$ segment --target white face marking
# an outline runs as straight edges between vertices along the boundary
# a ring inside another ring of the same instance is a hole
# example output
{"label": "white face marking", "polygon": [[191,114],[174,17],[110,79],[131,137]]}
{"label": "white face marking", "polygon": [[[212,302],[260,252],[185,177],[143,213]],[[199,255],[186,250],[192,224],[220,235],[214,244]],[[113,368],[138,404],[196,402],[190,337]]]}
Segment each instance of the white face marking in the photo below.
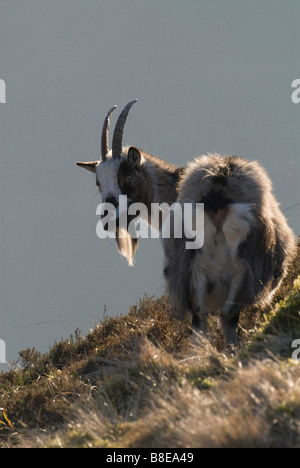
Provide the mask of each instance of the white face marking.
{"label": "white face marking", "polygon": [[108,197],[115,197],[117,201],[122,192],[119,187],[118,180],[118,172],[121,161],[120,159],[114,159],[110,158],[103,162],[100,162],[96,169],[96,176],[99,183],[103,202],[105,202]]}

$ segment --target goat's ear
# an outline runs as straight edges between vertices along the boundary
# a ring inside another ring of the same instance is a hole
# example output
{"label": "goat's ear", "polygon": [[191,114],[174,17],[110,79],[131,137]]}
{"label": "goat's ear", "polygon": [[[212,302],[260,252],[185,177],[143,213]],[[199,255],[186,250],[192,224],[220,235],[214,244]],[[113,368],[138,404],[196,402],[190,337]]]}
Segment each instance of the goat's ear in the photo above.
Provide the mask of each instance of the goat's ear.
{"label": "goat's ear", "polygon": [[130,147],[128,151],[127,158],[128,162],[133,165],[137,167],[141,165],[142,158],[141,155],[140,151],[136,148],[134,147]]}
{"label": "goat's ear", "polygon": [[99,163],[99,161],[93,161],[91,162],[76,162],[76,163],[78,166],[83,168],[89,171],[90,172],[95,173],[97,167]]}

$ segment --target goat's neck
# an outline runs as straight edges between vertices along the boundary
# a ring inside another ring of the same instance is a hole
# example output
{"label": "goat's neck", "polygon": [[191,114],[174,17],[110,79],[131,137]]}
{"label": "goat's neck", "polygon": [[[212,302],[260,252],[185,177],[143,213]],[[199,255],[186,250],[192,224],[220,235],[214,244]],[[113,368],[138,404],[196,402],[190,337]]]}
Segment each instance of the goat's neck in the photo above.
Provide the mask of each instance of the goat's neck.
{"label": "goat's neck", "polygon": [[147,155],[146,159],[146,163],[147,171],[150,177],[152,186],[152,203],[161,203],[166,202],[170,204],[174,203],[176,201],[178,193],[178,187],[181,175],[183,174],[184,169],[168,163],[162,160],[151,155]]}
{"label": "goat's neck", "polygon": [[[146,160],[146,165],[148,174],[151,181],[152,191],[151,202],[160,204],[165,203],[170,205],[176,201],[178,194],[180,178],[183,175],[184,169],[170,164],[160,159],[150,155],[147,155]],[[159,226],[154,226],[150,215],[147,222],[160,230],[161,228],[161,222],[159,222]]]}

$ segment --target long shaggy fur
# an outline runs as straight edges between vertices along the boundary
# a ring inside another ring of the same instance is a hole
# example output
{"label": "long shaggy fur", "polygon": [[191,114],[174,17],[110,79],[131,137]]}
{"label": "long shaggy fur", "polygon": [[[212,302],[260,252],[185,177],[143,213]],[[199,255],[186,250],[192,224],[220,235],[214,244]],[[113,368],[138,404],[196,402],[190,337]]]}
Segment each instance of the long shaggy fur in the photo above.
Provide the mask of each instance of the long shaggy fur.
{"label": "long shaggy fur", "polygon": [[[204,203],[204,246],[197,250],[186,250],[186,239],[173,236],[163,241],[165,253],[165,266],[164,271],[171,301],[177,313],[183,317],[187,310],[192,311],[194,331],[205,331],[207,314],[212,311],[220,311],[226,347],[231,347],[237,343],[236,332],[241,309],[249,305],[268,303],[285,275],[296,248],[295,238],[286,221],[272,192],[272,184],[264,169],[256,162],[250,162],[240,158],[211,154],[197,158],[185,168],[178,168],[135,147],[123,147],[124,127],[129,111],[136,100],[127,104],[120,115],[115,127],[111,152],[108,143],[108,132],[111,115],[116,106],[110,109],[104,122],[102,133],[102,160],[76,163],[96,175],[96,181],[102,195],[102,200],[119,209],[119,195],[127,195],[127,211],[132,203],[142,203],[148,208],[147,221],[153,227],[154,221],[151,217],[151,203],[182,203]],[[127,258],[129,265],[133,264],[134,256],[138,246],[138,240],[132,236],[128,225],[122,229],[116,225],[116,242],[119,252]],[[162,218],[156,227],[161,229]],[[171,209],[170,218],[175,215]]]}
{"label": "long shaggy fur", "polygon": [[285,219],[273,194],[271,181],[263,168],[256,162],[251,162],[235,157],[225,157],[215,154],[199,157],[189,164],[180,182],[178,202],[182,203],[204,203],[204,221],[205,227],[203,248],[196,250],[186,250],[185,245],[186,239],[164,239],[163,243],[165,252],[165,273],[170,299],[175,309],[183,316],[188,309],[193,313],[193,328],[197,331],[205,331],[207,313],[214,311],[220,311],[226,346],[236,345],[236,330],[241,309],[248,305],[268,303],[285,275],[290,261],[295,253],[295,238]]}

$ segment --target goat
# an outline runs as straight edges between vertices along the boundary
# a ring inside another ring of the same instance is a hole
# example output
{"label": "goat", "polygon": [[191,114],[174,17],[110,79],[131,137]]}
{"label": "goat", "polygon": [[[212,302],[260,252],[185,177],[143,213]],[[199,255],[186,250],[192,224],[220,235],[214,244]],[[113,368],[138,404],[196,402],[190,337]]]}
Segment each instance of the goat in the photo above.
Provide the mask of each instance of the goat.
{"label": "goat", "polygon": [[[104,201],[118,207],[118,197],[123,194],[128,196],[128,209],[132,203],[139,202],[147,206],[148,211],[147,220],[151,227],[150,204],[166,202],[170,204],[176,201],[184,208],[185,204],[204,203],[204,245],[198,249],[186,249],[186,239],[173,235],[163,240],[165,259],[164,272],[171,304],[182,319],[187,311],[192,312],[192,322],[195,335],[207,330],[207,314],[212,311],[220,311],[226,350],[237,345],[237,328],[241,309],[249,305],[267,304],[284,277],[295,250],[295,238],[286,221],[272,192],[272,184],[264,169],[256,162],[232,156],[222,156],[215,154],[199,157],[183,168],[172,165],[136,147],[123,147],[123,136],[126,119],[135,100],[126,105],[116,123],[112,141],[112,151],[109,151],[108,137],[111,115],[116,106],[109,110],[103,125],[101,143],[102,161],[80,162],[76,164],[96,174],[96,181]],[[117,248],[131,266],[139,241],[128,232],[120,234],[118,225],[116,231]],[[170,212],[170,219],[174,216],[174,212]]]}
{"label": "goat", "polygon": [[204,246],[197,250],[186,250],[184,238],[178,239],[171,237],[163,240],[165,255],[165,266],[164,271],[168,286],[170,301],[174,308],[184,314],[186,310],[192,311],[193,330],[198,333],[207,331],[207,314],[213,311],[220,311],[225,347],[229,352],[237,346],[237,328],[241,309],[251,305],[267,305],[286,274],[288,266],[296,250],[295,236],[289,227],[272,192],[272,183],[265,170],[255,161],[248,161],[239,157],[210,154],[197,158],[189,164],[181,178],[178,190],[178,202],[183,205],[188,202],[204,203]]}
{"label": "goat", "polygon": [[[115,128],[112,141],[112,151],[109,150],[108,137],[111,115],[117,106],[113,106],[108,112],[103,125],[101,141],[101,161],[77,162],[78,166],[96,174],[96,184],[100,189],[103,204],[108,203],[112,204],[117,210],[117,222],[119,218],[118,208],[120,195],[127,195],[127,210],[134,203],[143,203],[147,208],[147,221],[151,226],[151,203],[165,203],[172,204],[177,198],[177,188],[183,169],[168,163],[144,151],[133,146],[123,148],[123,135],[125,125],[130,109],[137,100],[133,100],[126,105],[118,119]],[[138,240],[136,236],[132,236],[126,229],[122,229],[117,226],[116,233],[116,242],[118,250],[127,260],[132,267],[134,258],[138,245]],[[132,219],[132,216],[128,216],[128,225]]]}

